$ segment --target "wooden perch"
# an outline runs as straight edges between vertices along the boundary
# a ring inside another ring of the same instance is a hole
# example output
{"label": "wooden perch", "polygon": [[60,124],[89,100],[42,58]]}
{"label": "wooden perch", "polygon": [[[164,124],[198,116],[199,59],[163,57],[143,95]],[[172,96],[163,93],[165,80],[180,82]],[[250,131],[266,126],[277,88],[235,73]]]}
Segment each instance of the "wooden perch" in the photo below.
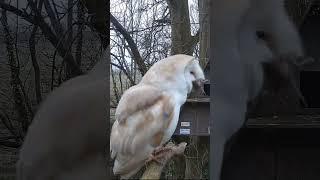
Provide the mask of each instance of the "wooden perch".
{"label": "wooden perch", "polygon": [[170,148],[170,151],[163,152],[162,156],[161,154],[161,159],[157,159],[160,161],[158,162],[152,161],[148,164],[144,173],[141,178],[141,180],[154,179],[160,179],[161,173],[163,169],[167,163],[172,157],[176,155],[180,155],[184,153],[187,143],[183,142],[178,145],[176,145],[171,142],[170,142],[164,147],[169,148]]}

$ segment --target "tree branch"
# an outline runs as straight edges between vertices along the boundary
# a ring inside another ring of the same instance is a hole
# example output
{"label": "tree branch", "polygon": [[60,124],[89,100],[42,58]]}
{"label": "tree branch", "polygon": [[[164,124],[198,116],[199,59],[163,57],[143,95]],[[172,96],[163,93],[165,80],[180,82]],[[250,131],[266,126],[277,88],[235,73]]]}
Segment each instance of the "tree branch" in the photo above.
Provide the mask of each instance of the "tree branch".
{"label": "tree branch", "polygon": [[162,158],[158,161],[160,161],[160,163],[156,162],[153,161],[148,164],[144,173],[141,178],[141,180],[156,179],[160,179],[161,173],[166,164],[172,157],[176,155],[180,155],[184,153],[187,143],[183,142],[178,145],[172,144],[174,143],[169,142],[165,147],[166,148],[170,148],[170,151],[168,151],[164,152],[161,156]]}
{"label": "tree branch", "polygon": [[58,52],[61,57],[66,58],[67,63],[69,63],[71,68],[74,75],[79,75],[83,73],[75,61],[72,55],[68,52],[65,44],[59,40],[58,36],[54,33],[50,27],[44,20],[41,14],[38,10],[36,4],[30,0],[28,0],[28,2],[31,8],[35,15],[30,15],[23,11],[15,7],[5,3],[2,1],[0,1],[0,7],[5,10],[9,11],[23,18],[27,21],[35,25],[38,25],[41,29],[43,33],[53,45],[55,47],[56,47]]}
{"label": "tree branch", "polygon": [[76,60],[79,66],[81,67],[82,48],[83,38],[84,21],[84,12],[82,3],[79,1],[77,5],[77,19],[79,23],[77,27],[77,34],[79,34],[79,37],[77,41],[75,57],[76,57]]}
{"label": "tree branch", "polygon": [[307,6],[307,7],[300,20],[298,23],[298,28],[301,28],[303,24],[304,23],[307,16],[309,12],[314,4],[315,0],[310,0],[310,1]]}
{"label": "tree branch", "polygon": [[35,14],[34,18],[35,18],[36,25],[38,25],[41,29],[43,33],[53,45],[57,50],[59,54],[62,58],[66,60],[66,61],[70,66],[72,73],[74,76],[82,74],[82,72],[80,68],[75,61],[72,55],[68,50],[67,45],[63,42],[65,41],[60,41],[63,39],[58,38],[58,37],[52,30],[49,25],[45,22],[43,17],[42,16],[40,10],[39,12],[35,4],[30,0],[28,0],[29,3],[32,10]]}
{"label": "tree branch", "polygon": [[21,143],[9,141],[0,141],[0,145],[12,148],[19,148],[21,145]]}
{"label": "tree branch", "polygon": [[58,37],[61,37],[63,32],[64,32],[62,27],[60,23],[56,17],[52,8],[51,7],[51,6],[48,0],[44,0],[44,5],[46,10],[51,23],[52,23],[53,27],[54,28],[56,33]]}
{"label": "tree branch", "polygon": [[22,123],[25,133],[29,124],[30,116],[30,114],[32,112],[28,112],[28,103],[26,102],[28,98],[27,98],[19,76],[19,69],[17,65],[16,58],[14,52],[13,38],[10,33],[10,30],[8,24],[6,12],[5,10],[2,10],[1,17],[1,24],[2,24],[5,36],[5,40],[8,58],[8,62],[10,67],[11,79],[11,83],[14,99],[15,106],[18,112],[19,118],[19,119]]}
{"label": "tree branch", "polygon": [[194,48],[197,43],[199,42],[200,34],[200,30],[198,30],[196,34],[193,36],[192,35],[191,42],[191,46]]}
{"label": "tree branch", "polygon": [[42,100],[41,90],[40,83],[40,70],[39,65],[36,58],[35,38],[35,35],[37,31],[38,27],[39,26],[34,26],[30,37],[29,40],[29,45],[31,58],[34,71],[35,86],[36,100],[39,105]]}
{"label": "tree branch", "polygon": [[11,120],[9,118],[7,114],[6,114],[3,110],[1,114],[0,112],[0,119],[7,129],[12,135],[12,136],[15,140],[20,142],[22,139],[21,133],[18,130],[18,133],[15,132],[15,129],[13,125]]}
{"label": "tree branch", "polygon": [[141,74],[143,75],[147,72],[147,68],[139,52],[138,48],[136,44],[130,35],[121,24],[117,21],[115,17],[110,13],[110,19],[113,24],[117,30],[121,33],[126,40],[132,52],[134,58],[138,66],[138,68]]}
{"label": "tree branch", "polygon": [[2,1],[0,1],[0,8],[1,8],[8,11],[13,13],[21,17],[27,21],[33,24],[37,23],[36,22],[35,23],[34,18],[33,16],[26,13],[26,12],[19,9],[15,7],[5,3]]}
{"label": "tree branch", "polygon": [[110,64],[116,66],[118,68],[123,71],[129,80],[132,87],[135,83],[135,82],[132,78],[129,73],[123,65],[118,57],[112,53],[109,54],[111,55],[115,58],[116,58],[120,65],[117,65],[113,63]]}

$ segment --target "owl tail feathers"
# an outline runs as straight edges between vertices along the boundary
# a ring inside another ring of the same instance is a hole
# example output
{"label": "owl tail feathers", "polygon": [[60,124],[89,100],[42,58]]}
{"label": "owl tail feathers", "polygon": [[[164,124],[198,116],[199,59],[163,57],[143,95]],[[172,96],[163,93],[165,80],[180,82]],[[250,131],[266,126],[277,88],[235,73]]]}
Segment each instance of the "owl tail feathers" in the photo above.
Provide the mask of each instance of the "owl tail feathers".
{"label": "owl tail feathers", "polygon": [[115,160],[114,163],[113,171],[115,175],[120,175],[121,179],[128,179],[137,173],[144,165],[144,161],[135,162],[131,162],[119,163],[119,161]]}

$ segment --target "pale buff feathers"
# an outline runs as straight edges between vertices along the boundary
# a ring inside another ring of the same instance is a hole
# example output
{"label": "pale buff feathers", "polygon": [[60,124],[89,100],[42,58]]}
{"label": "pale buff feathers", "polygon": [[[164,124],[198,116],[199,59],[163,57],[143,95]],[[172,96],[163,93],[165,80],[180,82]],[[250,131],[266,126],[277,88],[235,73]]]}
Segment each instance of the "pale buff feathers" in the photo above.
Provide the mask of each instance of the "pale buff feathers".
{"label": "pale buff feathers", "polygon": [[153,86],[147,85],[135,85],[137,86],[133,86],[126,91],[123,95],[119,102],[117,107],[115,116],[118,122],[120,123],[124,123],[124,122],[129,116],[133,114],[133,113],[146,108],[146,107],[150,106],[160,99],[162,94],[161,90],[158,89]]}
{"label": "pale buff feathers", "polygon": [[128,89],[123,95],[120,100],[116,110],[116,120],[113,125],[110,140],[110,144],[111,158],[115,159],[113,169],[114,173],[119,175],[123,178],[129,178],[140,170],[151,153],[156,147],[168,141],[172,135],[176,127],[179,117],[180,106],[186,101],[187,95],[190,91],[192,87],[192,80],[197,79],[204,79],[204,74],[198,62],[194,57],[180,54],[163,59],[153,65],[144,76],[140,83]]}
{"label": "pale buff feathers", "polygon": [[113,170],[115,174],[119,174],[125,178],[131,176],[143,166],[145,161],[149,156],[154,148],[160,145],[162,141],[163,135],[165,132],[165,128],[167,128],[173,117],[174,105],[170,100],[170,96],[161,96],[161,98],[153,104],[143,110],[135,112],[122,124],[116,121],[113,126],[110,141],[111,154],[112,158],[116,157]]}
{"label": "pale buff feathers", "polygon": [[199,66],[199,68],[193,68],[197,71],[197,76],[204,79],[204,75],[202,69],[200,68],[198,60],[197,60],[192,56],[181,54],[177,54],[179,55],[170,56],[154,64],[143,77],[140,83],[157,85],[160,83],[174,82],[181,81],[180,76],[183,75],[188,67],[194,67]]}

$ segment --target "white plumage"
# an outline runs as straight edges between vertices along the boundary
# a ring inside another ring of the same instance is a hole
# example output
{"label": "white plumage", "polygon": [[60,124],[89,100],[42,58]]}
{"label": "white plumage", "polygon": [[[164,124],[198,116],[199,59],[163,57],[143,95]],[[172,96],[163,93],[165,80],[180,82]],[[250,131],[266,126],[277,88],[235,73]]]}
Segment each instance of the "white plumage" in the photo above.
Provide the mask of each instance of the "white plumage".
{"label": "white plumage", "polygon": [[17,163],[17,180],[43,180],[47,179],[62,180],[81,180],[92,179],[99,180],[106,179],[107,175],[105,159],[106,127],[107,126],[105,105],[107,101],[108,84],[106,75],[107,61],[106,59],[110,57],[109,52],[108,47],[105,54],[92,70],[87,74],[73,78],[65,82],[58,88],[48,95],[37,112],[30,126],[19,154],[19,159]]}
{"label": "white plumage", "polygon": [[[214,99],[210,105],[210,110],[213,121],[210,132],[210,166],[211,170],[210,179],[216,180],[220,180],[225,152],[225,145],[232,137],[243,125],[246,119],[247,107],[247,103],[258,95],[264,82],[263,64],[273,64],[274,72],[281,71],[280,75],[288,77],[285,66],[281,66],[281,57],[287,57],[288,63],[291,57],[303,57],[303,50],[299,34],[286,12],[283,0],[241,0],[237,1],[229,0],[217,0],[212,4],[211,25],[211,41],[214,71],[212,71],[210,81],[215,83],[211,90],[211,98]],[[274,68],[278,65],[279,69]],[[278,78],[284,78],[279,76]]]}
{"label": "white plumage", "polygon": [[181,105],[185,103],[187,96],[191,91],[194,82],[200,80],[204,80],[204,74],[198,62],[194,57],[180,54],[163,59],[153,65],[143,77],[139,84],[133,86],[123,93],[116,110],[116,120],[113,125],[110,140],[110,144],[111,158],[115,159],[113,169],[114,173],[119,175],[123,178],[129,178],[140,170],[156,147],[160,147],[170,139],[174,132],[178,122]]}

